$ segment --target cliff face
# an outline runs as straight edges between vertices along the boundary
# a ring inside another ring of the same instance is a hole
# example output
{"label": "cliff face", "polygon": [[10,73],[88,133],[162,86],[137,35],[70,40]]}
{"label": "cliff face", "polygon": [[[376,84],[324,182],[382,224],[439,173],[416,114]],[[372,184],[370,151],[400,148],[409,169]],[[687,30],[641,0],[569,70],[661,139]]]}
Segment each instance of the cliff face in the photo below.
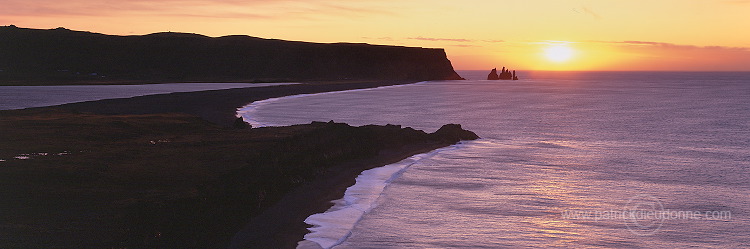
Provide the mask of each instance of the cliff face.
{"label": "cliff face", "polygon": [[0,27],[0,80],[7,81],[199,81],[284,81],[307,80],[375,79],[390,80],[443,80],[462,79],[455,72],[443,49],[436,49],[343,43],[327,44],[264,39],[247,36],[229,36],[214,38],[195,34],[173,33],[161,33],[139,36],[116,36],[69,30],[61,28],[50,30],[26,29],[13,26]]}

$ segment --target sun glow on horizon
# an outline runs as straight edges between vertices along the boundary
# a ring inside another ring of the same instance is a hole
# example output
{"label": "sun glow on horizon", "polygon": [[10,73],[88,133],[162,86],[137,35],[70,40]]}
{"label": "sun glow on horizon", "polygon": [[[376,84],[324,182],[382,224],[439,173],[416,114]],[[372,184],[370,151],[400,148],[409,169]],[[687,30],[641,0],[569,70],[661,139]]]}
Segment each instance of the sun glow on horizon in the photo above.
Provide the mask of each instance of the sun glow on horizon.
{"label": "sun glow on horizon", "polygon": [[553,44],[544,49],[544,56],[550,61],[560,63],[566,62],[570,61],[573,57],[575,52],[571,47],[564,43],[560,43],[556,44]]}
{"label": "sun glow on horizon", "polygon": [[102,4],[102,0],[37,1],[5,0],[0,11],[0,25],[15,25],[20,27],[49,29],[58,27],[116,35],[129,35],[171,31],[202,34],[214,37],[239,34],[274,39],[329,43],[364,43],[415,47],[444,48],[454,67],[460,70],[479,69],[486,70],[499,66],[508,66],[514,69],[568,71],[592,70],[617,71],[750,71],[750,35],[747,15],[750,11],[750,0],[716,0],[666,0],[649,2],[605,0],[575,1],[539,0],[529,1],[483,1],[473,2],[421,0],[401,1],[287,0],[283,1],[140,0],[119,1],[123,4]]}

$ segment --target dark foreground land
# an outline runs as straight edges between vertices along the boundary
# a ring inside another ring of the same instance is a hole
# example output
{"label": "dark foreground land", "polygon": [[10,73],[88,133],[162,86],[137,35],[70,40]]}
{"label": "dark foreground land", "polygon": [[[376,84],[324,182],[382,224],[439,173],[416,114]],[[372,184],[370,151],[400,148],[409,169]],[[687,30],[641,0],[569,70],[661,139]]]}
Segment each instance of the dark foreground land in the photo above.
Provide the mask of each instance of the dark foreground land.
{"label": "dark foreground land", "polygon": [[[445,126],[433,134],[393,125],[353,127],[339,123],[316,123],[284,127],[232,129],[235,108],[254,100],[293,94],[371,87],[384,83],[356,82],[337,84],[320,84],[212,91],[161,95],[12,111],[0,111],[0,160],[0,191],[0,248],[227,248],[230,244],[237,248],[293,248],[306,232],[304,217],[327,210],[332,199],[338,199],[361,171],[395,162],[412,155],[456,143],[462,139],[475,139],[476,135],[455,125]],[[17,156],[31,157],[27,160],[13,159]]]}

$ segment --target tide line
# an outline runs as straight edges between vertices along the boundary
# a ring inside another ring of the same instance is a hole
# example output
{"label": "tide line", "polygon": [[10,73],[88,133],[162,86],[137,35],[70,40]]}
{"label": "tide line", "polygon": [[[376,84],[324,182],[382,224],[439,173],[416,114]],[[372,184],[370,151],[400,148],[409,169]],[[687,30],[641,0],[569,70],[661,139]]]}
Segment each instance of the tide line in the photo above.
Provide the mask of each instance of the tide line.
{"label": "tide line", "polygon": [[307,94],[301,94],[279,97],[256,101],[237,109],[236,117],[242,117],[244,121],[248,123],[255,128],[260,127],[279,126],[282,124],[277,124],[265,123],[258,120],[259,119],[256,114],[258,109],[266,105],[279,101],[310,96],[315,96],[339,93],[355,92],[364,91],[369,91],[379,89],[393,88],[421,84],[429,82],[430,81],[423,81],[421,82],[407,84],[383,86],[371,88],[355,89],[348,90],[327,92]]}
{"label": "tide line", "polygon": [[350,236],[353,229],[363,216],[377,206],[377,201],[391,182],[395,180],[412,165],[445,151],[458,149],[463,144],[461,143],[415,155],[396,163],[363,171],[356,179],[356,183],[345,190],[344,198],[333,201],[335,205],[325,212],[311,215],[304,222],[314,227],[308,228],[311,232],[305,235],[304,240],[298,243],[298,249],[320,248],[329,249],[344,242]]}

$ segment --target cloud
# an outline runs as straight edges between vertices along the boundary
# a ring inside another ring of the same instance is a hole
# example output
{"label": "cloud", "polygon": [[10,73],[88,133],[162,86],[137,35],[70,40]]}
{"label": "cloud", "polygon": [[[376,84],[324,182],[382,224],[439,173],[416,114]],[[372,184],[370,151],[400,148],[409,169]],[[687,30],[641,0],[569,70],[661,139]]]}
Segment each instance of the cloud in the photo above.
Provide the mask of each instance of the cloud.
{"label": "cloud", "polygon": [[454,45],[449,45],[447,46],[456,47],[483,47],[478,45],[462,44],[452,44]]}
{"label": "cloud", "polygon": [[585,14],[593,17],[597,19],[601,19],[602,17],[597,13],[591,9],[585,6],[584,6],[579,9],[582,11],[578,11],[580,10],[576,8],[573,9],[574,12],[581,14]]}
{"label": "cloud", "polygon": [[750,4],[750,0],[726,0],[728,1],[723,1],[723,3],[734,4]]}
{"label": "cloud", "polygon": [[546,40],[544,41],[527,41],[523,43],[531,44],[535,44],[552,45],[565,45],[577,43],[579,42],[563,41],[550,40]]}
{"label": "cloud", "polygon": [[597,19],[601,19],[601,16],[592,10],[584,6],[583,8],[582,6],[582,9],[585,13],[590,15]]}
{"label": "cloud", "polygon": [[463,43],[476,42],[497,43],[501,43],[506,41],[502,40],[475,40],[471,39],[455,38],[442,38],[424,37],[420,36],[418,37],[407,37],[406,39],[425,41],[447,42],[458,42]]}
{"label": "cloud", "polygon": [[377,40],[388,41],[392,41],[395,39],[391,37],[360,37],[360,38],[368,40]]}
{"label": "cloud", "polygon": [[0,0],[0,16],[31,17],[68,17],[105,16],[110,17],[133,16],[152,16],[218,18],[261,19],[306,19],[314,16],[319,17],[341,16],[348,17],[354,17],[366,15],[389,15],[394,14],[384,8],[370,8],[366,5],[357,5],[341,0],[203,0],[70,0],[66,1],[52,0]]}
{"label": "cloud", "polygon": [[704,46],[688,45],[669,43],[664,42],[642,41],[596,41],[594,42],[602,43],[617,44],[627,46],[643,46],[664,48],[671,49],[697,49],[720,50],[747,51],[750,51],[750,48],[744,47],[738,47],[716,46]]}
{"label": "cloud", "polygon": [[589,41],[589,43],[597,43],[615,46],[620,50],[620,62],[622,67],[631,68],[638,70],[687,70],[710,71],[750,71],[750,48],[746,47],[714,46],[703,46],[650,41],[642,41],[633,40],[629,41]]}
{"label": "cloud", "polygon": [[436,38],[424,37],[418,36],[420,37],[410,37],[406,39],[409,39],[425,41],[441,41],[460,42],[474,42],[474,40],[467,39],[447,38]]}
{"label": "cloud", "polygon": [[323,4],[319,6],[326,8],[330,10],[334,10],[339,13],[362,14],[388,15],[395,15],[395,12],[384,10],[380,8],[374,8],[356,7],[348,6],[340,4]]}

